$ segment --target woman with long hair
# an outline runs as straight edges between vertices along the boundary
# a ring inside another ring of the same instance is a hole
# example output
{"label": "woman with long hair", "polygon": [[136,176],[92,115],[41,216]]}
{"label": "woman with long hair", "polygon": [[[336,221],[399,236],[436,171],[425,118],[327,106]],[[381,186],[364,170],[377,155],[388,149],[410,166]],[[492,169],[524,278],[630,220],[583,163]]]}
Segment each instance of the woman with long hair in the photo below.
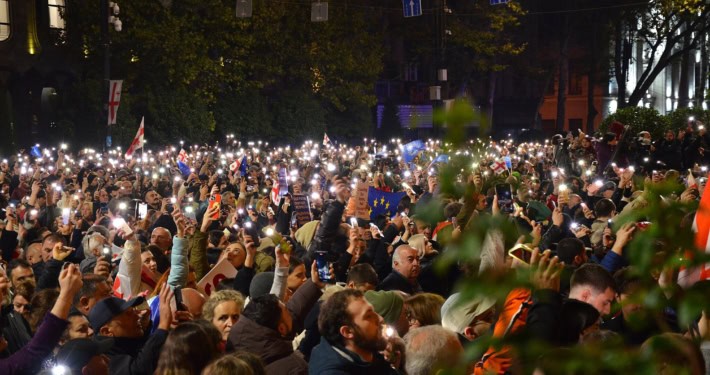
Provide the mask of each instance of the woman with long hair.
{"label": "woman with long hair", "polygon": [[165,343],[162,348],[155,374],[158,375],[196,375],[200,374],[207,365],[221,355],[220,344],[216,339],[220,336],[215,332],[209,332],[214,327],[194,322],[189,322],[178,325],[175,329],[171,331]]}

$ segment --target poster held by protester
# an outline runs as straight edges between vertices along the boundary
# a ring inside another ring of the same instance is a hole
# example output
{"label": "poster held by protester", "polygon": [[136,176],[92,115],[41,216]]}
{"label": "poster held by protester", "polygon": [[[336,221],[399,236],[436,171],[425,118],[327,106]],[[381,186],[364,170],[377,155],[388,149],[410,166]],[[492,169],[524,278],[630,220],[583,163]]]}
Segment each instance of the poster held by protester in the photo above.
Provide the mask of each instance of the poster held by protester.
{"label": "poster held by protester", "polygon": [[355,217],[365,220],[370,220],[370,208],[368,204],[368,194],[369,184],[365,182],[359,182],[356,187],[356,193],[355,200],[356,198],[355,209]]}
{"label": "poster held by protester", "polygon": [[233,278],[236,276],[237,272],[236,268],[231,264],[227,258],[224,258],[216,264],[197,284],[198,290],[204,291],[207,296],[210,296],[215,290],[220,281],[227,278]]}
{"label": "poster held by protester", "polygon": [[297,223],[299,228],[312,220],[312,217],[310,207],[310,203],[308,197],[304,194],[293,194],[293,201],[294,213],[296,217]]}

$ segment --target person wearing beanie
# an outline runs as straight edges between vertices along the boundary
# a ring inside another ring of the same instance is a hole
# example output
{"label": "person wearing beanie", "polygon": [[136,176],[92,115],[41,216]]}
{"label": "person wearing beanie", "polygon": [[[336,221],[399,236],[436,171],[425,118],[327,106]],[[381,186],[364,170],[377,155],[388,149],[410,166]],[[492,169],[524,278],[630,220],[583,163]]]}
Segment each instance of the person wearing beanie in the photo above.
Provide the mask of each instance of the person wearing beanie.
{"label": "person wearing beanie", "polygon": [[365,294],[365,298],[373,307],[378,314],[383,317],[385,324],[389,325],[396,329],[399,335],[402,337],[408,332],[409,325],[404,304],[404,298],[400,292],[396,291],[367,291]]}

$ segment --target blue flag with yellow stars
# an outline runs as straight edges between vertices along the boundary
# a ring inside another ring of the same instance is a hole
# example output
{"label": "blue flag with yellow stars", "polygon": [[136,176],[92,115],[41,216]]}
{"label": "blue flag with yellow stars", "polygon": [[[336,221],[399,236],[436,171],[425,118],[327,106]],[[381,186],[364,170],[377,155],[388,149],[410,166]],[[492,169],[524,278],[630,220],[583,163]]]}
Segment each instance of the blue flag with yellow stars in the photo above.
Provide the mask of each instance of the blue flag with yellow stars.
{"label": "blue flag with yellow stars", "polygon": [[370,217],[372,221],[379,215],[387,215],[387,217],[393,217],[397,212],[397,207],[401,199],[405,196],[406,192],[400,192],[392,193],[383,191],[370,187],[368,191],[368,204],[370,208]]}

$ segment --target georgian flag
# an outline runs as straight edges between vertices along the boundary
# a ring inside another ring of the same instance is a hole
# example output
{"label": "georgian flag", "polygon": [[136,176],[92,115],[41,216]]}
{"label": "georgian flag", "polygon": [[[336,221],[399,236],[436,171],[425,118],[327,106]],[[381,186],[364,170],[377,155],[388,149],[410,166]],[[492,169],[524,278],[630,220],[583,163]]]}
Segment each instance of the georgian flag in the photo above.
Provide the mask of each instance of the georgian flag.
{"label": "georgian flag", "polygon": [[140,125],[138,130],[131,144],[127,150],[125,156],[126,159],[130,159],[137,148],[142,148],[144,143],[144,117],[142,117]]}
{"label": "georgian flag", "polygon": [[178,153],[177,160],[177,164],[178,168],[183,176],[187,176],[190,175],[191,171],[190,167],[188,166],[187,159],[187,154],[184,149],[181,148],[180,152]]}
{"label": "georgian flag", "polygon": [[239,169],[240,165],[239,161],[237,160],[233,161],[229,166],[229,170],[234,173],[235,172]]}
{"label": "georgian flag", "polygon": [[506,171],[507,170],[506,163],[503,161],[494,161],[490,166],[490,167],[494,172],[496,174],[500,174]]}
{"label": "georgian flag", "polygon": [[[696,251],[710,253],[710,194],[702,194],[699,206],[696,212],[693,224],[693,229],[695,232],[695,243]],[[710,279],[710,264],[705,264],[689,268],[682,268],[679,273],[678,278],[678,283],[681,287],[686,288],[691,286],[699,281]],[[686,251],[686,258],[692,258],[692,251]]]}
{"label": "georgian flag", "polygon": [[324,133],[323,144],[324,146],[331,143],[330,139],[329,138],[326,133]]}

